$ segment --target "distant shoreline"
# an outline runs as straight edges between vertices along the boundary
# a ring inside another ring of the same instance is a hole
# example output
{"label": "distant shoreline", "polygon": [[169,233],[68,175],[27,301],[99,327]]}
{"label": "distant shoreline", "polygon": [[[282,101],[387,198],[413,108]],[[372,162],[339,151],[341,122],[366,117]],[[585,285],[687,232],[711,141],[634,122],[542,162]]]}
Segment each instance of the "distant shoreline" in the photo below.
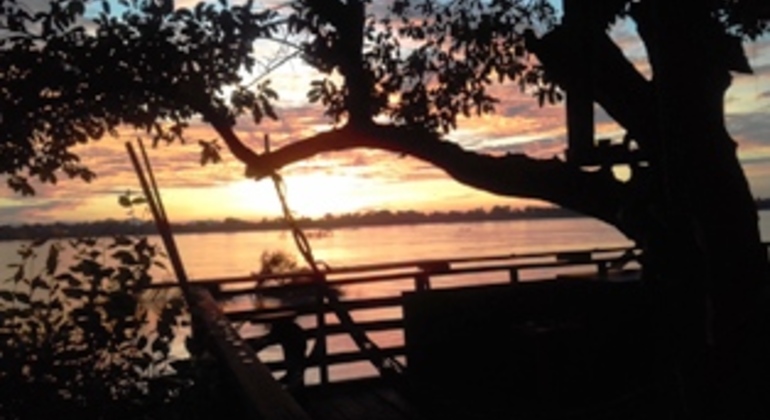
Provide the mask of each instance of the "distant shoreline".
{"label": "distant shoreline", "polygon": [[[301,228],[306,229],[318,236],[323,236],[334,229],[385,226],[398,226],[449,223],[477,223],[493,221],[502,221],[579,218],[588,216],[566,209],[555,207],[537,207],[511,208],[507,206],[495,206],[488,210],[480,209],[465,211],[454,211],[422,213],[413,210],[401,211],[390,211],[386,210],[336,215],[328,215],[322,218],[300,218],[298,222]],[[30,240],[44,238],[90,237],[106,237],[120,235],[153,235],[157,233],[153,220],[110,220],[87,222],[9,225],[0,225],[0,241]],[[285,230],[286,226],[282,218],[264,219],[257,221],[251,221],[234,218],[226,218],[220,221],[200,221],[172,224],[173,234],[231,233],[261,231],[278,231]],[[770,199],[757,199],[757,210],[770,210]]]}
{"label": "distant shoreline", "polygon": [[[334,229],[345,228],[450,223],[475,223],[492,221],[527,220],[587,217],[579,213],[557,207],[530,207],[513,209],[507,206],[494,206],[490,210],[478,209],[466,211],[455,211],[423,213],[411,210],[403,211],[390,211],[386,210],[338,215],[329,215],[318,219],[302,218],[298,220],[300,226],[304,229],[319,231],[330,231]],[[42,238],[87,237],[97,237],[121,235],[152,235],[157,233],[153,221],[123,220],[103,220],[90,222],[10,225],[0,225],[0,241],[27,240]],[[171,224],[174,234],[227,233],[257,231],[278,231],[287,229],[282,218],[264,219],[260,221],[250,221],[233,218],[226,218],[221,221],[201,221]]]}

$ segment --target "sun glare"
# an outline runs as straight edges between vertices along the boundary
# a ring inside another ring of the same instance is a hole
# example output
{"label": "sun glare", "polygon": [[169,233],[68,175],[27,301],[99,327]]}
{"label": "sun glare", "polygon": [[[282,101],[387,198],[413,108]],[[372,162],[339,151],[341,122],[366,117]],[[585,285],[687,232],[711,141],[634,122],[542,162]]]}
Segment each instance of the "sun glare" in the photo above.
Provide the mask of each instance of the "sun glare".
{"label": "sun glare", "polygon": [[[304,174],[285,177],[285,181],[289,206],[296,215],[316,218],[322,217],[326,214],[337,214],[357,211],[370,205],[373,198],[364,193],[366,190],[365,181],[353,176],[328,174]],[[228,187],[228,191],[233,197],[234,204],[239,210],[250,211],[256,215],[265,213],[280,215],[280,207],[277,195],[271,181],[267,179],[256,183],[250,180],[242,180],[231,183]]]}

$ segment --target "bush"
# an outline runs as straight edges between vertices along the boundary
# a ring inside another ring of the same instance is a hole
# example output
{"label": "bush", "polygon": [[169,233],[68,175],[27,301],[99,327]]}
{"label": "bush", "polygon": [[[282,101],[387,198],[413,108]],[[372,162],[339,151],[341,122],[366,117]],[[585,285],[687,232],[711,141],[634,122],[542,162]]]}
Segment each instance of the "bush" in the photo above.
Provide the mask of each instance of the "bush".
{"label": "bush", "polygon": [[80,418],[127,418],[155,406],[164,404],[179,396],[191,383],[189,376],[179,374],[187,365],[172,352],[172,345],[182,336],[181,331],[189,329],[189,317],[179,293],[160,296],[162,304],[155,308],[147,303],[148,293],[145,288],[151,283],[151,271],[163,267],[164,254],[144,237],[118,236],[104,239],[86,238],[53,241],[39,240],[18,249],[19,262],[10,265],[14,273],[0,284],[0,419],[26,419],[76,416]]}

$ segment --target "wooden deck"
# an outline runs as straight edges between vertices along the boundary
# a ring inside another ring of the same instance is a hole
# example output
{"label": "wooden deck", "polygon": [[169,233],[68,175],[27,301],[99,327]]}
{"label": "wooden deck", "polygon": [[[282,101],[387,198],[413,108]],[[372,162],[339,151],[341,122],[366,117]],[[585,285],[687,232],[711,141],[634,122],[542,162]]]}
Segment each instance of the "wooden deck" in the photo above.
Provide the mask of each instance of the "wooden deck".
{"label": "wooden deck", "polygon": [[417,405],[408,399],[391,384],[377,379],[344,382],[321,387],[311,387],[295,395],[298,401],[313,419],[322,420],[427,420]]}
{"label": "wooden deck", "polygon": [[[450,400],[432,399],[424,392],[427,386],[410,376],[410,362],[423,364],[406,343],[379,343],[368,338],[384,332],[409,337],[404,316],[405,296],[428,296],[435,289],[452,289],[458,286],[453,276],[492,274],[498,287],[517,284],[530,273],[548,272],[551,278],[572,276],[575,282],[585,283],[601,279],[607,280],[619,274],[626,280],[635,277],[635,249],[614,248],[584,250],[559,253],[545,253],[376,264],[337,268],[310,282],[253,288],[257,278],[251,277],[203,280],[194,282],[202,306],[193,312],[205,318],[199,331],[215,338],[207,341],[226,362],[225,366],[242,392],[241,402],[247,407],[246,412],[267,420],[274,420],[437,419],[462,413],[463,417],[488,419],[502,415],[509,407],[505,400],[506,387],[486,382],[485,387],[498,387],[498,407],[470,397],[461,404]],[[265,359],[252,347],[265,337],[238,334],[239,328],[247,325],[268,331],[278,318],[286,318],[304,317],[304,326],[296,329],[307,346],[301,369],[306,380],[313,378],[306,386],[290,385],[288,389],[276,380],[287,373],[297,362],[283,359]],[[273,307],[249,308],[229,308],[227,304],[215,304],[214,298],[226,303],[236,297],[260,293],[276,297],[284,293],[295,295],[300,289],[313,298]],[[397,284],[401,293],[379,296],[330,298],[325,292],[330,284],[339,287],[375,284]],[[355,363],[376,366],[356,378],[337,378],[333,373],[335,368]],[[458,360],[451,362],[471,368],[480,360],[484,366],[491,366],[482,351],[468,355],[477,360]],[[337,348],[333,345],[341,337],[351,337],[357,348]],[[260,277],[259,279],[303,277],[307,279],[307,272]],[[483,376],[479,382],[453,383],[455,387],[481,389]],[[383,311],[389,315],[358,318],[357,312]],[[483,288],[490,283],[480,282],[474,286]],[[451,398],[463,399],[465,395],[461,392]],[[476,343],[477,347],[495,344]],[[446,366],[447,372],[452,372],[453,366]],[[594,274],[586,277],[586,269]]]}

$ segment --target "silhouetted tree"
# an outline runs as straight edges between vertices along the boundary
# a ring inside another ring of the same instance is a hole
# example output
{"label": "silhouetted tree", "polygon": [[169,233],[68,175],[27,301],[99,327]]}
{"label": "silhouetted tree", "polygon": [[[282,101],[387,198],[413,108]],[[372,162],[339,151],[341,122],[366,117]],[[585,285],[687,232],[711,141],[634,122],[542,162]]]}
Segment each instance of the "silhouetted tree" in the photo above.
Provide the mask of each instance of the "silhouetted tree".
{"label": "silhouetted tree", "polygon": [[[191,9],[174,9],[150,0],[121,0],[119,14],[106,5],[84,24],[85,2],[78,0],[53,0],[45,11],[33,12],[14,0],[0,0],[0,70],[0,173],[7,175],[10,187],[29,195],[28,177],[55,183],[58,172],[88,180],[95,175],[79,162],[71,147],[113,133],[122,123],[146,129],[158,141],[181,140],[188,120],[198,116],[217,132],[231,153],[246,165],[246,176],[259,179],[290,163],[325,152],[356,148],[375,148],[413,156],[444,170],[458,182],[497,194],[544,199],[611,223],[645,250],[644,272],[659,311],[663,352],[689,413],[697,418],[720,410],[722,417],[749,418],[767,399],[766,342],[761,329],[767,304],[767,258],[758,233],[756,210],[731,138],[724,125],[724,93],[731,83],[731,71],[750,71],[741,47],[741,38],[753,39],[767,31],[770,12],[762,0],[615,0],[574,2],[593,51],[592,83],[575,79],[590,63],[583,59],[574,26],[559,23],[555,9],[545,0],[394,0],[385,4],[360,0],[293,1],[287,14],[246,5],[200,4]],[[621,183],[607,170],[587,170],[559,159],[539,160],[520,154],[493,156],[469,151],[446,139],[460,117],[491,113],[497,100],[488,89],[495,79],[513,82],[543,102],[560,100],[561,90],[586,89],[638,146],[648,164],[634,166],[630,180]],[[253,41],[268,38],[285,43],[295,39],[305,61],[325,76],[309,85],[308,100],[323,104],[338,126],[263,155],[248,147],[234,130],[237,116],[249,112],[258,124],[264,117],[277,118],[271,104],[277,97],[267,82],[242,87],[241,71],[255,68]],[[649,80],[637,71],[607,34],[608,26],[621,14],[632,19],[647,50],[652,76]],[[203,141],[202,163],[219,160],[218,144]]]}

